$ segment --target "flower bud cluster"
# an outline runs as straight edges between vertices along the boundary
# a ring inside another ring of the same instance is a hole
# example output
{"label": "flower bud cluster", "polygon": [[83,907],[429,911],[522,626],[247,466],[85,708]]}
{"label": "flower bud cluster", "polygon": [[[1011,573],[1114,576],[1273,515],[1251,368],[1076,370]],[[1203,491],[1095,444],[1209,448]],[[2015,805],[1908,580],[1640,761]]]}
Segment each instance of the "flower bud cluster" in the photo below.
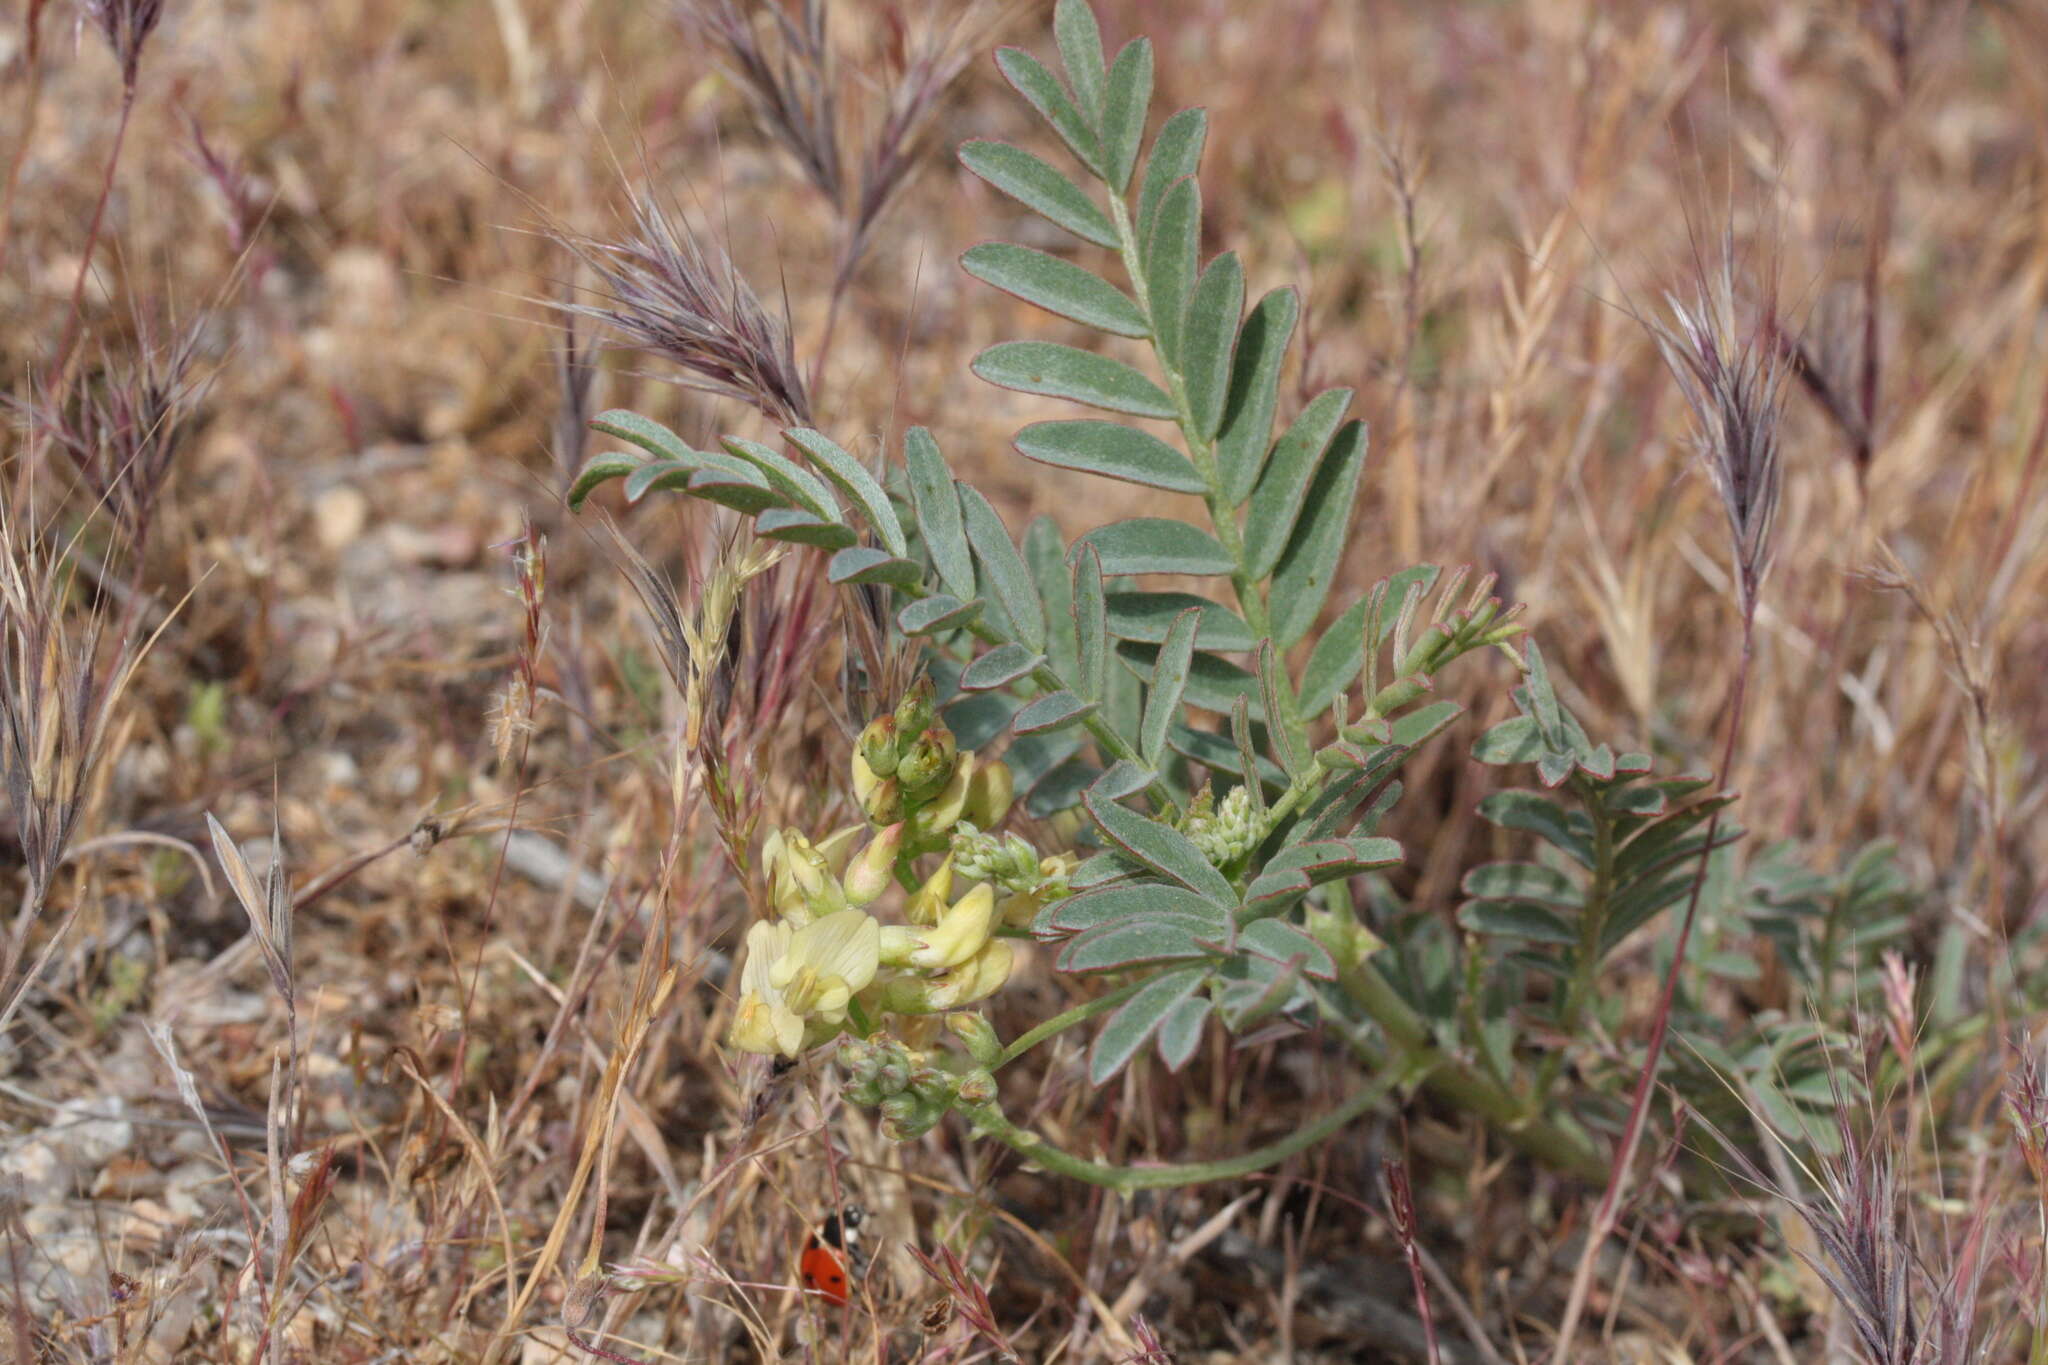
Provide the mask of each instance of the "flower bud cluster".
{"label": "flower bud cluster", "polygon": [[995,1081],[981,1062],[964,1071],[948,1070],[937,1064],[937,1058],[890,1038],[850,1041],[842,1047],[838,1057],[848,1076],[847,1094],[854,1102],[881,1110],[883,1133],[893,1141],[908,1141],[929,1132],[956,1103],[983,1105],[995,1097]]}
{"label": "flower bud cluster", "polygon": [[1247,788],[1235,786],[1217,805],[1206,788],[1191,804],[1182,829],[1214,866],[1223,867],[1241,860],[1255,848],[1263,832]]}

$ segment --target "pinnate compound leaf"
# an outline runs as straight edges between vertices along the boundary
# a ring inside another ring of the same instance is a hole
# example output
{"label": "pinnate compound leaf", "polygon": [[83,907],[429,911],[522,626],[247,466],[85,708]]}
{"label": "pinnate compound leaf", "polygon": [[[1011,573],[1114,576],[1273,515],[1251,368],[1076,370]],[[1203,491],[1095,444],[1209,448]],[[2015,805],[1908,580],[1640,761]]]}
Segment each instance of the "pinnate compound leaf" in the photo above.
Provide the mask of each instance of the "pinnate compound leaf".
{"label": "pinnate compound leaf", "polygon": [[907,472],[920,533],[941,581],[950,593],[964,601],[976,596],[976,581],[970,548],[965,533],[957,487],[932,436],[924,427],[914,427],[907,432],[903,441]]}
{"label": "pinnate compound leaf", "polygon": [[1267,458],[1283,363],[1299,311],[1298,297],[1292,289],[1283,288],[1267,293],[1243,320],[1233,356],[1230,389],[1216,448],[1224,499],[1231,508],[1242,505],[1257,485]]}
{"label": "pinnate compound leaf", "polygon": [[1102,172],[1111,192],[1120,196],[1126,193],[1142,141],[1153,88],[1153,50],[1150,40],[1142,37],[1128,42],[1118,55],[1109,72],[1101,130]]}
{"label": "pinnate compound leaf", "polygon": [[1170,627],[1158,654],[1139,736],[1140,754],[1148,765],[1158,769],[1165,754],[1169,729],[1179,716],[1181,699],[1186,687],[1200,615],[1198,610],[1190,608],[1180,612]]}
{"label": "pinnate compound leaf", "polygon": [[1171,419],[1176,415],[1171,398],[1147,377],[1124,363],[1096,353],[1056,343],[1037,341],[1014,341],[992,346],[976,357],[970,368],[982,379],[1007,389],[1076,401],[1107,410],[1148,418]]}
{"label": "pinnate compound leaf", "polygon": [[1039,422],[1023,428],[1014,442],[1018,452],[1039,463],[1100,475],[1171,492],[1200,493],[1204,486],[1201,477],[1185,456],[1149,433],[1115,423],[1095,420]]}
{"label": "pinnate compound leaf", "polygon": [[1154,573],[1212,576],[1229,574],[1236,567],[1232,558],[1213,537],[1186,522],[1160,518],[1137,518],[1101,526],[1082,537],[1080,543],[1090,545],[1099,557],[1103,574],[1110,577]]}
{"label": "pinnate compound leaf", "polygon": [[1321,611],[1350,533],[1353,505],[1368,446],[1364,422],[1353,421],[1340,430],[1326,451],[1288,545],[1275,570],[1272,592],[1274,643],[1284,649],[1305,635]]}
{"label": "pinnate compound leaf", "polygon": [[1243,269],[1234,253],[1224,253],[1210,262],[1195,285],[1186,319],[1182,370],[1185,389],[1197,435],[1205,441],[1214,437],[1220,427],[1230,386],[1231,369],[1243,306],[1245,284]]}
{"label": "pinnate compound leaf", "polygon": [[993,595],[1015,626],[1020,640],[1036,651],[1045,648],[1046,626],[1041,600],[1029,570],[995,509],[979,491],[961,484],[959,494],[965,526],[976,557],[987,572]]}
{"label": "pinnate compound leaf", "polygon": [[997,50],[996,61],[999,69],[1012,86],[1050,123],[1074,155],[1092,171],[1100,172],[1099,140],[1058,79],[1034,57],[1018,48],[1004,47]]}
{"label": "pinnate compound leaf", "polygon": [[1256,579],[1271,573],[1288,545],[1311,485],[1354,394],[1348,388],[1324,391],[1309,403],[1275,444],[1252,498],[1244,527],[1249,572]]}
{"label": "pinnate compound leaf", "polygon": [[1150,330],[1137,304],[1105,280],[1082,267],[1039,250],[1008,243],[987,242],[969,249],[960,260],[965,271],[982,281],[1048,311],[1102,331],[1129,337],[1145,337]]}
{"label": "pinnate compound leaf", "polygon": [[1094,798],[1091,794],[1084,797],[1084,805],[1103,832],[1119,849],[1172,880],[1222,907],[1233,906],[1238,898],[1230,884],[1185,834],[1114,803]]}
{"label": "pinnate compound leaf", "polygon": [[1114,225],[1081,188],[1044,160],[1021,148],[1002,142],[975,140],[962,145],[958,155],[965,166],[988,184],[1060,227],[1091,244],[1114,249],[1119,243]]}

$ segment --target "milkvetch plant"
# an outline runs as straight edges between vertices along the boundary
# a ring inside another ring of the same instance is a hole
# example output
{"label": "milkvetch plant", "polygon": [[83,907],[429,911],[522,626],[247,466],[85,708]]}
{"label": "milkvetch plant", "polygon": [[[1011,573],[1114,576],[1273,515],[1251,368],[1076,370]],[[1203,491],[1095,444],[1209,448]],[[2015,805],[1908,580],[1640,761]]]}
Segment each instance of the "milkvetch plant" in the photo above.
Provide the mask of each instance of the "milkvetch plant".
{"label": "milkvetch plant", "polygon": [[[1647,760],[1596,746],[1557,707],[1537,652],[1517,650],[1520,610],[1495,597],[1492,579],[1422,564],[1398,571],[1326,617],[1368,457],[1368,432],[1344,387],[1325,390],[1283,418],[1280,383],[1300,306],[1291,288],[1247,302],[1244,268],[1232,252],[1201,260],[1204,111],[1183,109],[1151,127],[1153,48],[1141,37],[1108,58],[1087,4],[1061,0],[1054,23],[1063,76],[1017,48],[998,52],[1000,71],[1050,127],[1079,178],[1030,149],[978,140],[959,151],[966,168],[1075,239],[1072,256],[1000,241],[974,246],[960,262],[970,276],[1122,345],[1123,356],[1036,337],[998,343],[972,362],[982,380],[1107,414],[1036,422],[1016,434],[1017,453],[1042,464],[1200,499],[1201,518],[1140,517],[1091,528],[1071,544],[1043,517],[1016,539],[984,494],[955,478],[932,432],[913,428],[883,477],[812,426],[788,426],[783,450],[737,434],[701,451],[642,415],[607,411],[591,425],[626,448],[596,455],[573,485],[572,505],[616,479],[630,502],[671,490],[734,508],[761,537],[821,551],[830,581],[880,595],[896,631],[921,645],[930,685],[869,726],[851,759],[847,786],[868,822],[813,844],[793,830],[768,840],[775,917],[749,930],[733,1044],[789,1057],[837,1038],[856,1098],[882,1107],[892,1132],[911,1137],[953,1110],[1052,1169],[1119,1188],[1180,1183],[1256,1168],[1328,1135],[1399,1085],[1421,1083],[1556,1165],[1597,1178],[1606,1166],[1588,1130],[1553,1094],[1563,1054],[1516,1044],[1521,977],[1477,1000],[1434,1004],[1397,960],[1381,971],[1382,925],[1352,900],[1353,879],[1401,862],[1402,848],[1379,832],[1408,756],[1462,714],[1435,681],[1464,655],[1496,649],[1526,671],[1521,717],[1487,735],[1482,760],[1532,763],[1580,812],[1509,794],[1489,802],[1488,819],[1558,841],[1578,872],[1514,863],[1474,872],[1462,921],[1493,959],[1560,978],[1554,1018],[1567,1024],[1587,1008],[1599,962],[1684,890],[1682,867],[1704,853],[1702,783],[1651,780]],[[1277,1024],[1325,1026],[1368,1066],[1375,1083],[1270,1149],[1186,1167],[1117,1168],[1057,1150],[1004,1115],[994,1073],[1028,1049],[1069,1028],[1093,1025],[1089,1079],[1104,1085],[1148,1049],[1169,1069],[1184,1067],[1212,1026],[1238,1033]],[[1006,1045],[972,1006],[1003,984],[1018,933],[1052,947],[1057,970],[1108,987]],[[1072,834],[1072,847],[1041,850],[999,827],[1011,804]],[[1147,586],[1159,574],[1207,581],[1203,595]],[[892,885],[904,894],[900,914],[875,914]]]}

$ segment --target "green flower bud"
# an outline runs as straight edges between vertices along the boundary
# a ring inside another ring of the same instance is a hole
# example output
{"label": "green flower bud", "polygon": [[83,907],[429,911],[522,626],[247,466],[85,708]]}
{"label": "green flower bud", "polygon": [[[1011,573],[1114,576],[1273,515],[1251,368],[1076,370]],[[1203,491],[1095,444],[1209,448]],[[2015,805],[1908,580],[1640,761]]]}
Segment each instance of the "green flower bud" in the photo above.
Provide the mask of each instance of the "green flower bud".
{"label": "green flower bud", "polygon": [[961,1040],[978,1067],[993,1067],[1002,1055],[1003,1045],[993,1026],[982,1014],[964,1011],[946,1015],[946,1026]]}
{"label": "green flower bud", "polygon": [[861,734],[858,745],[858,756],[877,778],[894,776],[899,758],[896,727],[892,717],[881,717],[871,722]]}
{"label": "green flower bud", "polygon": [[895,733],[900,736],[919,735],[933,725],[936,715],[934,684],[928,676],[918,680],[900,701],[893,718]]}
{"label": "green flower bud", "polygon": [[961,1103],[978,1107],[989,1103],[996,1099],[998,1091],[995,1079],[987,1070],[978,1068],[963,1075],[955,1088],[957,1099]]}
{"label": "green flower bud", "polygon": [[914,798],[921,798],[946,785],[953,777],[957,754],[957,743],[951,731],[943,726],[932,726],[922,732],[901,756],[896,773],[906,794]]}

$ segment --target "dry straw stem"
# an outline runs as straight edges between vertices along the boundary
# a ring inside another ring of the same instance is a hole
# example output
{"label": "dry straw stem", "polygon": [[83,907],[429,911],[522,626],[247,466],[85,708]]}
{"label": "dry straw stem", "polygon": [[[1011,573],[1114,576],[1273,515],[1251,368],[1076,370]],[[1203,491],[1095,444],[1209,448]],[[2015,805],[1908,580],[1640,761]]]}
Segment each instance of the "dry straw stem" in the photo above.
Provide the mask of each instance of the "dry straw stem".
{"label": "dry straw stem", "polygon": [[[1695,451],[1720,497],[1730,539],[1741,646],[1728,706],[1715,786],[1726,788],[1735,760],[1753,661],[1756,612],[1775,550],[1775,520],[1782,479],[1777,450],[1784,395],[1783,374],[1775,341],[1775,284],[1767,288],[1750,324],[1741,321],[1736,294],[1736,255],[1731,230],[1712,268],[1696,253],[1692,298],[1666,297],[1675,327],[1651,323],[1652,336],[1692,410]],[[1617,1223],[1643,1133],[1682,972],[1723,811],[1718,807],[1709,820],[1651,1025],[1644,1058],[1609,1181],[1589,1225],[1551,1357],[1553,1365],[1567,1364],[1602,1248]]]}

